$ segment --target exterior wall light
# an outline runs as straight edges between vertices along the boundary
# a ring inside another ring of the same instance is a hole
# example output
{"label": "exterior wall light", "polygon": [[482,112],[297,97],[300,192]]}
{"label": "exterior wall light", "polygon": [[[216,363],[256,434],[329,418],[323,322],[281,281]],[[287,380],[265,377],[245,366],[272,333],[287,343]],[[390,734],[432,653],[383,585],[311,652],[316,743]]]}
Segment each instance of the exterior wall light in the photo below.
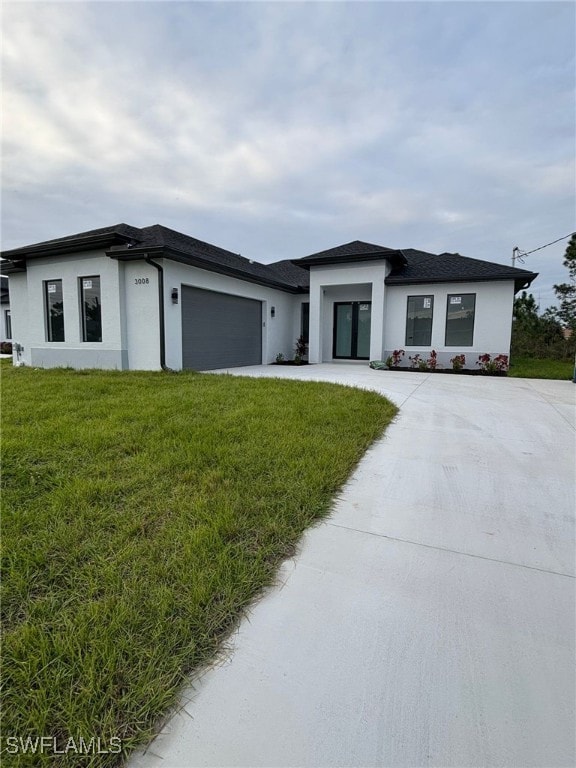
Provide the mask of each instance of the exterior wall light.
{"label": "exterior wall light", "polygon": [[271,316],[272,318],[275,317],[275,308],[273,305],[271,308]]}
{"label": "exterior wall light", "polygon": [[171,299],[173,304],[178,304],[178,288],[172,288],[171,295]]}

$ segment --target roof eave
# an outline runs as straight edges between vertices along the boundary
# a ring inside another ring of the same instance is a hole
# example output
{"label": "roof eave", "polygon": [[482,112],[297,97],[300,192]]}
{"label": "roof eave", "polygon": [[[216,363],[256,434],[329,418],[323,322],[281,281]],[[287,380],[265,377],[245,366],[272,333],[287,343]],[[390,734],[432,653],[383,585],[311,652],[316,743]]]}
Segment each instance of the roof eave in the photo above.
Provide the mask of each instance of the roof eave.
{"label": "roof eave", "polygon": [[400,251],[391,251],[388,253],[381,252],[349,255],[327,256],[319,257],[306,257],[300,260],[291,260],[291,263],[301,268],[308,269],[312,266],[337,265],[344,264],[354,264],[362,262],[388,260],[395,265],[403,265],[407,263],[406,259]]}
{"label": "roof eave", "polygon": [[57,242],[27,246],[0,253],[1,258],[16,261],[22,261],[26,259],[61,255],[69,253],[103,249],[116,244],[126,243],[132,240],[130,236],[115,232],[87,237],[73,238],[64,242]]}
{"label": "roof eave", "polygon": [[515,293],[521,290],[523,290],[529,287],[533,281],[537,278],[539,273],[529,273],[529,275],[524,276],[515,278]]}
{"label": "roof eave", "polygon": [[123,261],[130,261],[144,258],[147,256],[167,259],[239,279],[248,282],[261,285],[290,293],[297,293],[308,292],[304,286],[294,286],[269,278],[252,275],[234,267],[219,264],[199,255],[190,255],[177,250],[163,246],[154,246],[150,248],[134,248],[108,251],[107,255],[112,258]]}
{"label": "roof eave", "polygon": [[400,276],[389,275],[385,280],[386,284],[391,286],[398,285],[416,285],[446,283],[488,282],[501,281],[514,281],[515,285],[515,292],[528,287],[538,275],[538,273],[527,273],[521,276],[513,275],[491,276],[476,276],[478,277],[465,276],[454,278],[442,277],[432,278],[428,277],[424,278],[404,278]]}

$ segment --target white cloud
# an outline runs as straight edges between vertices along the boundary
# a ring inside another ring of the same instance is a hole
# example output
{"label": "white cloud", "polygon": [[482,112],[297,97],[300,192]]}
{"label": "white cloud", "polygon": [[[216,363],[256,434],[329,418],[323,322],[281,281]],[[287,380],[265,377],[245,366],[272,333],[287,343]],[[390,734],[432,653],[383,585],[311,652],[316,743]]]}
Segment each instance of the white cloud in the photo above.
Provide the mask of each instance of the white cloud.
{"label": "white cloud", "polygon": [[4,234],[7,246],[125,220],[138,224],[162,221],[217,243],[223,235],[244,238],[226,246],[267,260],[266,242],[282,244],[279,259],[355,237],[398,246],[457,251],[491,259],[516,244],[537,245],[566,228],[573,211],[574,162],[572,102],[574,38],[569,22],[574,12],[557,4],[231,3],[112,3],[9,3],[4,5]]}

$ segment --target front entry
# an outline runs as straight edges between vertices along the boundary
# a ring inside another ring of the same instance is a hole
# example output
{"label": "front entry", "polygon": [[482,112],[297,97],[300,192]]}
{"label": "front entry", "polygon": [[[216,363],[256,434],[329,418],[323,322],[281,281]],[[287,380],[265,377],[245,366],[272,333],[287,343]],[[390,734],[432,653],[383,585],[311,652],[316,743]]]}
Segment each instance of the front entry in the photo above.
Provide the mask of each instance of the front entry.
{"label": "front entry", "polygon": [[370,355],[371,302],[334,302],[333,344],[333,359],[349,359],[368,360]]}

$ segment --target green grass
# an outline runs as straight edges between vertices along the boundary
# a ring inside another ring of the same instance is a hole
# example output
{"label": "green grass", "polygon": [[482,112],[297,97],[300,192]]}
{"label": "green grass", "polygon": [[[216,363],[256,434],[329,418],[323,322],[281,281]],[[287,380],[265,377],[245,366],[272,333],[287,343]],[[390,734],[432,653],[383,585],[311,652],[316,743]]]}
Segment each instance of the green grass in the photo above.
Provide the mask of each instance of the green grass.
{"label": "green grass", "polygon": [[549,379],[572,380],[574,372],[574,362],[550,359],[520,358],[512,358],[508,375],[513,377]]}
{"label": "green grass", "polygon": [[[392,419],[397,409],[377,394],[323,383],[254,379],[194,374],[128,373],[14,368],[2,365],[3,467],[3,737],[55,736],[61,750],[69,738],[99,738],[105,747],[113,736],[121,739],[124,755],[150,735],[159,716],[167,713],[187,675],[212,658],[243,612],[264,586],[272,584],[279,561],[293,553],[301,533],[329,510],[332,500],[365,450]],[[65,755],[3,755],[3,765],[109,766],[119,763],[118,754],[79,756],[72,751]]]}

